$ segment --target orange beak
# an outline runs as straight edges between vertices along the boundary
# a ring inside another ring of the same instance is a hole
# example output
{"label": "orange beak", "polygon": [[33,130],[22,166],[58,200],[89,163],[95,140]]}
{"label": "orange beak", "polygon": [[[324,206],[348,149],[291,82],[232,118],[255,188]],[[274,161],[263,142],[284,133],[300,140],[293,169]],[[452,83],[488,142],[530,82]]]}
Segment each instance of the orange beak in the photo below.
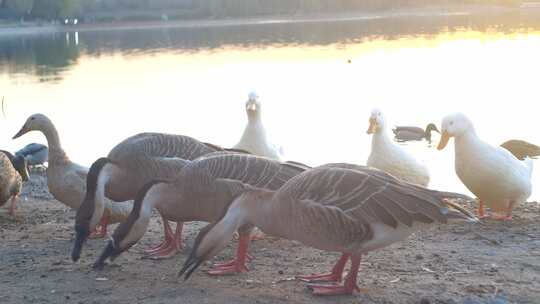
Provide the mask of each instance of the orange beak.
{"label": "orange beak", "polygon": [[367,134],[372,134],[376,131],[377,127],[377,123],[375,119],[374,118],[370,118],[369,121],[370,124],[368,130],[367,129]]}
{"label": "orange beak", "polygon": [[441,134],[440,142],[439,143],[437,147],[438,150],[441,150],[445,148],[448,143],[450,136],[447,132],[443,130]]}

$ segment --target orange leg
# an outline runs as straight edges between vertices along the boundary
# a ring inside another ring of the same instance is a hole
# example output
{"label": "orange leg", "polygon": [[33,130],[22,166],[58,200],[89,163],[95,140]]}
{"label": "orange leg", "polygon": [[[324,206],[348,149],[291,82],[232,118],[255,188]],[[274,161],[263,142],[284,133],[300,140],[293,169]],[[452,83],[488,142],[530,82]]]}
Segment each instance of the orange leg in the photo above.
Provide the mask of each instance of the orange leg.
{"label": "orange leg", "polygon": [[169,225],[167,220],[163,218],[164,222],[165,234],[165,239],[163,243],[158,247],[151,250],[147,251],[147,257],[153,259],[164,259],[172,257],[176,255],[182,248],[182,238],[183,222],[177,222],[176,228],[174,233],[172,233],[172,230]]}
{"label": "orange leg", "polygon": [[89,236],[90,239],[98,239],[105,238],[107,235],[108,218],[105,216],[103,216],[98,224],[95,229]]}
{"label": "orange leg", "polygon": [[478,210],[478,214],[479,218],[485,218],[485,208],[484,203],[481,199],[479,202]]}
{"label": "orange leg", "polygon": [[164,237],[163,241],[158,245],[149,248],[144,251],[146,254],[150,254],[157,251],[161,250],[167,247],[170,242],[172,242],[174,235],[172,231],[172,229],[167,219],[166,219],[162,216],[163,225]]}
{"label": "orange leg", "polygon": [[514,207],[516,203],[515,201],[510,201],[507,208],[506,213],[505,215],[499,216],[492,216],[493,219],[505,221],[511,221],[512,219],[512,212]]}
{"label": "orange leg", "polygon": [[236,257],[233,261],[225,263],[214,265],[214,267],[208,271],[208,274],[213,275],[223,275],[240,273],[249,271],[246,265],[247,260],[249,255],[247,254],[248,246],[250,239],[250,235],[240,234],[237,250]]}
{"label": "orange leg", "polygon": [[360,291],[357,285],[357,276],[361,259],[361,256],[351,256],[351,268],[345,279],[344,285],[322,284],[308,284],[308,288],[311,289],[314,295],[351,295],[356,291]]}
{"label": "orange leg", "polygon": [[9,213],[11,216],[15,216],[16,207],[16,203],[18,196],[19,195],[14,195],[13,197],[12,195],[10,209],[9,208]]}
{"label": "orange leg", "polygon": [[343,253],[339,260],[335,265],[330,273],[324,274],[315,275],[301,276],[296,276],[296,279],[306,282],[342,282],[342,275],[346,264],[350,256],[350,254]]}

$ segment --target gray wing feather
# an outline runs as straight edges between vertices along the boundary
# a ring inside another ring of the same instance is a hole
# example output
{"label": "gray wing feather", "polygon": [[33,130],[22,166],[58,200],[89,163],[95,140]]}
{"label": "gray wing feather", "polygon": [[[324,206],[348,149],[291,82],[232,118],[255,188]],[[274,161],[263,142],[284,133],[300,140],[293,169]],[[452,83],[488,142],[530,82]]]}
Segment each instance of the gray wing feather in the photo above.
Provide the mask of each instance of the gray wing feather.
{"label": "gray wing feather", "polygon": [[233,153],[204,157],[195,161],[183,169],[179,178],[182,179],[188,176],[190,180],[197,181],[192,185],[204,187],[208,185],[215,179],[226,179],[237,180],[254,187],[263,188],[271,190],[277,190],[287,181],[298,174],[304,171],[304,169],[296,166],[291,166],[272,159],[247,154]]}
{"label": "gray wing feather", "polygon": [[363,224],[370,221],[379,221],[395,228],[400,223],[410,226],[415,222],[430,223],[435,221],[446,222],[445,211],[446,205],[435,191],[402,183],[389,176],[382,179],[379,173],[371,174],[372,170],[364,172],[347,169],[325,167],[308,171],[294,178],[281,188],[279,195],[286,195],[298,201],[306,201],[326,207],[337,208],[345,214],[354,218]]}

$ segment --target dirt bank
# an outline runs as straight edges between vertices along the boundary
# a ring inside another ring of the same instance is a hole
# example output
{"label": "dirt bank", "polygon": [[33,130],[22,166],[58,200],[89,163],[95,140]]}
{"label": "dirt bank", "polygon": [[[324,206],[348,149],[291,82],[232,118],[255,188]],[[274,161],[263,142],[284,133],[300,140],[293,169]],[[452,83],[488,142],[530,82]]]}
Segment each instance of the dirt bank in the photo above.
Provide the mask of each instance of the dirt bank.
{"label": "dirt bank", "polygon": [[[244,274],[225,277],[210,277],[200,270],[187,282],[177,281],[176,274],[187,255],[201,223],[189,223],[185,230],[186,250],[174,259],[159,261],[141,259],[141,249],[160,241],[160,224],[156,218],[152,221],[151,230],[139,245],[100,272],[93,271],[89,266],[97,257],[104,245],[104,240],[90,240],[80,263],[73,264],[69,258],[73,237],[74,212],[50,197],[45,188],[45,177],[35,178],[32,187],[27,186],[19,205],[16,219],[9,217],[5,208],[0,209],[0,303],[223,303],[470,303],[540,303],[540,206],[535,202],[518,207],[513,223],[488,221],[481,225],[450,225],[419,233],[405,241],[371,254],[363,260],[359,277],[360,286],[368,290],[357,295],[327,298],[313,297],[303,284],[292,279],[295,275],[323,272],[328,270],[339,255],[307,248],[296,242],[271,238],[254,242],[250,252],[256,257],[250,264],[251,272]],[[236,244],[232,244],[216,259],[221,260],[232,257]]]}

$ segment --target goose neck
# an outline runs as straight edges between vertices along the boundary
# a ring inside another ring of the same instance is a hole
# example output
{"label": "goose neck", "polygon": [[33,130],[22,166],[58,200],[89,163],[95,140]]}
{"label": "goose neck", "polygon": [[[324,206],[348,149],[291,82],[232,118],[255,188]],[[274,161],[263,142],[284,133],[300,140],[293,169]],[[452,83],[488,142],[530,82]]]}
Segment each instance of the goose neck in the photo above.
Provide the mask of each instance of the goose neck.
{"label": "goose neck", "polygon": [[244,194],[248,197],[240,202],[241,208],[245,217],[245,221],[260,228],[260,229],[269,234],[276,235],[282,235],[282,231],[284,227],[283,222],[286,216],[280,212],[280,206],[273,201],[274,194],[275,192],[267,190],[256,190],[256,191]]}
{"label": "goose neck", "polygon": [[384,131],[385,130],[378,130],[373,134],[372,139],[372,145],[376,146],[381,145],[385,145],[391,142],[389,138]]}
{"label": "goose neck", "polygon": [[67,156],[61,145],[61,144],[58,132],[53,125],[49,125],[42,130],[42,131],[45,136],[48,143],[49,153],[49,162],[53,162],[61,160],[68,160]]}
{"label": "goose neck", "polygon": [[98,178],[94,196],[94,209],[91,221],[91,227],[92,229],[96,227],[101,219],[105,211],[106,206],[105,195],[105,187],[109,179],[109,175],[100,175]]}
{"label": "goose neck", "polygon": [[455,149],[456,155],[459,155],[467,152],[468,151],[476,149],[477,146],[481,144],[481,142],[478,137],[474,131],[475,130],[470,130],[460,135],[455,137]]}

